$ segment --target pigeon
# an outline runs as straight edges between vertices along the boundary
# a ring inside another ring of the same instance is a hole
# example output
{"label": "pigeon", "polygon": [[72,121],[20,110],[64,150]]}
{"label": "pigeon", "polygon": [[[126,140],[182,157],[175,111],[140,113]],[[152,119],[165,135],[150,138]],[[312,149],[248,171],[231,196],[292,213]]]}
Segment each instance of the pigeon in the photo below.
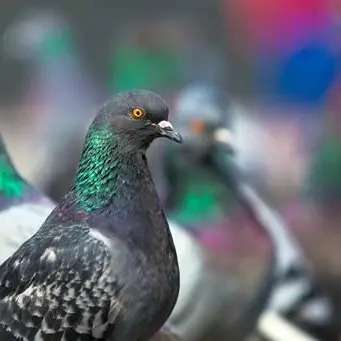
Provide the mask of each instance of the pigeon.
{"label": "pigeon", "polygon": [[[27,9],[22,9],[6,29],[3,39],[4,53],[8,58],[23,62],[27,65],[29,72],[28,82],[24,88],[23,96],[20,100],[20,104],[25,108],[25,112],[20,111],[21,118],[29,121],[24,124],[19,120],[22,130],[19,136],[25,136],[26,131],[31,131],[30,135],[26,137],[24,147],[18,141],[18,135],[12,144],[18,146],[18,152],[22,153],[19,165],[36,185],[51,193],[54,198],[59,198],[63,195],[60,177],[66,173],[72,168],[72,175],[77,166],[78,157],[69,157],[74,153],[79,156],[81,143],[95,111],[90,109],[102,101],[102,90],[87,71],[86,63],[82,60],[72,28],[65,16],[54,8],[31,7]],[[34,163],[30,156],[33,150],[35,154]],[[58,166],[54,167],[54,160],[58,160]],[[76,161],[70,165],[70,160]]]}
{"label": "pigeon", "polygon": [[174,125],[184,138],[185,143],[179,148],[166,147],[164,166],[166,185],[169,189],[166,202],[169,216],[185,228],[196,232],[203,229],[208,230],[215,223],[225,218],[231,205],[230,190],[221,185],[220,179],[211,170],[206,161],[212,145],[211,131],[218,127],[229,124],[229,100],[223,91],[213,83],[201,82],[195,82],[187,85],[181,90],[174,103],[174,110],[175,116],[173,121]]}
{"label": "pigeon", "polygon": [[3,140],[0,135],[0,227],[0,263],[2,263],[16,251],[21,245],[24,242],[36,233],[41,225],[54,208],[54,204],[41,193],[29,185],[18,173],[14,167]]}
{"label": "pigeon", "polygon": [[242,205],[250,214],[270,240],[275,256],[272,266],[274,267],[273,278],[269,277],[265,279],[274,282],[271,290],[266,308],[279,314],[306,332],[320,340],[327,341],[338,340],[338,331],[333,317],[334,309],[331,299],[321,291],[314,278],[310,264],[306,258],[297,241],[291,233],[289,228],[279,214],[263,201],[257,193],[239,174],[238,166],[230,156],[222,151],[222,141],[228,148],[233,146],[232,138],[227,129],[216,130],[216,139],[220,144],[220,148],[218,147],[213,158],[216,169],[231,187]]}
{"label": "pigeon", "polygon": [[88,130],[75,179],[71,187],[34,236],[27,241],[8,259],[0,267],[0,339],[4,341],[25,340],[78,340],[147,341],[158,331],[168,318],[177,300],[179,289],[179,271],[176,252],[165,216],[152,179],[145,155],[146,150],[155,138],[164,137],[179,143],[183,140],[168,122],[168,106],[161,97],[151,91],[138,90],[117,94],[104,104]]}

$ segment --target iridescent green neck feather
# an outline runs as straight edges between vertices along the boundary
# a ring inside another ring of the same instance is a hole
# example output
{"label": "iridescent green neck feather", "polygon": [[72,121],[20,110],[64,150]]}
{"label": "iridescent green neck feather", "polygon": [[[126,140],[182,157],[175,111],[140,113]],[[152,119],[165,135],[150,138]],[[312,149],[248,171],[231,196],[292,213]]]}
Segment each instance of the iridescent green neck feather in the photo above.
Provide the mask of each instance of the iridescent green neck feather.
{"label": "iridescent green neck feather", "polygon": [[108,124],[100,127],[90,127],[87,137],[86,137],[83,151],[73,189],[76,193],[76,201],[83,209],[89,212],[108,205],[117,188],[117,182],[119,157],[115,156],[117,148],[117,137]]}
{"label": "iridescent green neck feather", "polygon": [[4,154],[0,154],[0,195],[7,197],[19,197],[23,194],[24,186],[23,182],[19,175],[16,172],[12,164],[7,155],[3,153]]}

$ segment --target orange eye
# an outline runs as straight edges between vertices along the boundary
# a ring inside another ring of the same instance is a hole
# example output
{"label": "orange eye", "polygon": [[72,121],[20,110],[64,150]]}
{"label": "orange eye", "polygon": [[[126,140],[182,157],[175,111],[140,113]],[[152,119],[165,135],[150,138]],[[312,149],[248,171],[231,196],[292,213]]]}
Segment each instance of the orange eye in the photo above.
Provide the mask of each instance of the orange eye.
{"label": "orange eye", "polygon": [[139,108],[133,108],[132,110],[132,114],[134,118],[139,119],[144,117],[145,115],[145,111],[143,109]]}

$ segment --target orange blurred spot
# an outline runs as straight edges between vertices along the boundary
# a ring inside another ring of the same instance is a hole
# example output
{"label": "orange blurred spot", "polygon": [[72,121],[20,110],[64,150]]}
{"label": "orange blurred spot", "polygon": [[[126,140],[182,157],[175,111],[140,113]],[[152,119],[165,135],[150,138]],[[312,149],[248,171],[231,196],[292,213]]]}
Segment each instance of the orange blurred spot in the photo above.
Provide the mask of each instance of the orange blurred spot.
{"label": "orange blurred spot", "polygon": [[205,128],[205,126],[202,120],[198,119],[195,119],[191,121],[190,126],[190,131],[195,134],[200,134],[204,132]]}

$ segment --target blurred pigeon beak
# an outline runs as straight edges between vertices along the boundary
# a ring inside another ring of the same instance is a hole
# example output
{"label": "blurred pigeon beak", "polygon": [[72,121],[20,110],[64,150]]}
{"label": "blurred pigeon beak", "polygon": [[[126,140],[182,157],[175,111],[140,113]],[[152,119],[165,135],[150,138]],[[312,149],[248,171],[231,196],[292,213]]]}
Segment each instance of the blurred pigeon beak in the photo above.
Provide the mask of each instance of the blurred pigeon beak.
{"label": "blurred pigeon beak", "polygon": [[164,121],[166,120],[159,122],[157,125],[160,135],[164,137],[168,138],[178,143],[182,143],[182,138],[180,134],[174,130],[173,126],[172,125],[169,121]]}
{"label": "blurred pigeon beak", "polygon": [[230,130],[225,128],[218,128],[220,129],[216,129],[213,136],[216,143],[220,144],[221,145],[225,148],[231,152],[235,151],[235,142],[234,142],[232,134]]}

